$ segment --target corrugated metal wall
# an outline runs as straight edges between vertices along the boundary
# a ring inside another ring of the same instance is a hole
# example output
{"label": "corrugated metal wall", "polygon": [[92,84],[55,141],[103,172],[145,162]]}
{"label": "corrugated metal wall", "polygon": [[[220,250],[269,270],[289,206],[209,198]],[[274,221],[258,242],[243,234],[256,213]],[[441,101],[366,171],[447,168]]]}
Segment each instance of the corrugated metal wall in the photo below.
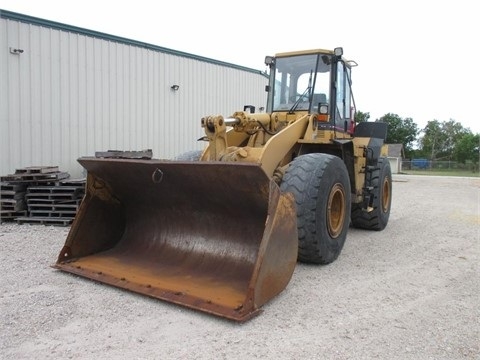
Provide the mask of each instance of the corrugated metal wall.
{"label": "corrugated metal wall", "polygon": [[[0,24],[0,175],[11,174],[18,168],[33,166],[59,166],[61,171],[68,171],[73,178],[82,176],[82,169],[75,159],[82,156],[94,156],[96,151],[153,149],[154,158],[171,158],[185,151],[204,148],[205,143],[195,141],[204,134],[199,122],[204,115],[220,114],[227,116],[249,104],[258,107],[265,106],[267,78],[259,72],[240,67],[182,53],[177,54],[131,44],[9,19],[3,14]],[[171,90],[171,85],[179,85],[178,91]],[[11,53],[20,48],[22,53]]]}

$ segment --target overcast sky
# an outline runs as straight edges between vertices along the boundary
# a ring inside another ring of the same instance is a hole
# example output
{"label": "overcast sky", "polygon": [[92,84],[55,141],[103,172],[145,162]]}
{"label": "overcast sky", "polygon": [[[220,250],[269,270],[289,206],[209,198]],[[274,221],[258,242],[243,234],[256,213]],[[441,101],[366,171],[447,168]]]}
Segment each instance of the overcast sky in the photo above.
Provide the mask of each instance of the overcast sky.
{"label": "overcast sky", "polygon": [[410,117],[422,129],[430,120],[447,121],[452,119],[471,129],[475,133],[480,133],[480,73],[477,63],[480,59],[480,22],[476,2],[472,0],[438,1],[404,0],[283,1],[259,0],[226,1],[214,0],[176,0],[165,2],[141,0],[133,1],[119,0],[115,1],[89,0],[76,1],[56,0],[0,0],[0,9],[7,10],[85,28],[261,70],[265,70],[264,57],[279,52],[319,48],[330,49],[340,46],[344,48],[344,56],[359,63],[352,74],[357,110],[369,112],[373,121],[387,113],[394,113],[403,118]]}

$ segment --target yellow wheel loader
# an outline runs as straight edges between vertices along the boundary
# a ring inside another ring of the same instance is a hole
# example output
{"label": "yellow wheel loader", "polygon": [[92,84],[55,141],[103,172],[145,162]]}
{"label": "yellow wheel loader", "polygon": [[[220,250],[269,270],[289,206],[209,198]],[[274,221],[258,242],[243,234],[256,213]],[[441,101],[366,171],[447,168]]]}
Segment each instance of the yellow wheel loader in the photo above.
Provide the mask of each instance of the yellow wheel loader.
{"label": "yellow wheel loader", "polygon": [[281,53],[264,59],[270,69],[266,111],[258,112],[250,105],[228,117],[213,115],[201,119],[207,145],[204,151],[191,151],[171,160],[86,157],[77,160],[88,171],[86,193],[54,268],[118,287],[236,321],[246,321],[261,311],[261,307],[287,287],[298,261],[322,264],[332,263],[340,254],[350,226],[380,231],[387,225],[390,213],[392,189],[391,169],[385,155],[386,124],[378,122],[354,123],[355,106],[351,88],[351,70],[356,62],[344,60],[342,47],[332,50],[316,50]]}

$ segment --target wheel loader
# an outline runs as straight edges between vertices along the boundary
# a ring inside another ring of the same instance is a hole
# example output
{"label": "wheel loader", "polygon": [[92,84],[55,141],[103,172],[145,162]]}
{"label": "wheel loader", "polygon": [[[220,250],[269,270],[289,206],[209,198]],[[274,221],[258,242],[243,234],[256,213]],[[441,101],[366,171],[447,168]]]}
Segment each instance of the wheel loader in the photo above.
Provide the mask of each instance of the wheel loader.
{"label": "wheel loader", "polygon": [[63,246],[53,267],[100,282],[239,322],[246,321],[262,311],[261,307],[284,290],[290,281],[298,261],[319,264],[330,264],[340,255],[350,226],[376,231],[384,229],[388,222],[391,208],[392,178],[385,145],[387,124],[379,122],[354,122],[355,106],[351,85],[351,70],[357,63],[344,59],[342,47],[331,50],[316,50],[289,52],[265,57],[265,64],[270,68],[266,109],[260,112],[249,105],[227,117],[218,114],[203,117],[200,124],[206,134],[198,140],[205,141],[204,151],[189,151],[170,160],[88,157],[77,159],[87,172],[86,193]]}

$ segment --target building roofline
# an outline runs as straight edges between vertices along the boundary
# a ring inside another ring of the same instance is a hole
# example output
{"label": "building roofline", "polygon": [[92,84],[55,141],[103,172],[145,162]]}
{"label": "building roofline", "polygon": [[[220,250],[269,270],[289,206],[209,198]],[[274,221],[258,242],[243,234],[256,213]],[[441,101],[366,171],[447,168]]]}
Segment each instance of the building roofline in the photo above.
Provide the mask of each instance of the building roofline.
{"label": "building roofline", "polygon": [[0,18],[6,19],[54,29],[82,35],[101,39],[133,46],[172,55],[188,58],[213,64],[259,74],[267,77],[266,73],[262,71],[242,66],[205,57],[181,51],[171,49],[139,41],[92,30],[40,18],[27,15],[6,10],[0,8]]}

